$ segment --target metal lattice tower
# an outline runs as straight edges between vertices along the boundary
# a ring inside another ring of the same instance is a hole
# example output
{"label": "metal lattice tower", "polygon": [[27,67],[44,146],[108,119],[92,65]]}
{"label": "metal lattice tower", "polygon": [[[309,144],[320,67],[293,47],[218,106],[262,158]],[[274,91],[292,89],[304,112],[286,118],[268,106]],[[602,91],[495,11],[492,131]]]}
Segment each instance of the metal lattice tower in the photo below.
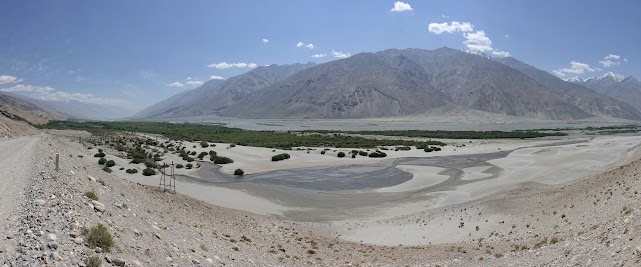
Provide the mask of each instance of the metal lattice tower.
{"label": "metal lattice tower", "polygon": [[[160,174],[160,180],[159,189],[163,192],[165,192],[169,191],[171,193],[175,194],[176,192],[176,182],[174,173],[175,169],[174,167],[175,165],[172,160],[172,164],[168,165],[164,163],[159,167]],[[167,173],[167,168],[169,168],[169,173]]]}

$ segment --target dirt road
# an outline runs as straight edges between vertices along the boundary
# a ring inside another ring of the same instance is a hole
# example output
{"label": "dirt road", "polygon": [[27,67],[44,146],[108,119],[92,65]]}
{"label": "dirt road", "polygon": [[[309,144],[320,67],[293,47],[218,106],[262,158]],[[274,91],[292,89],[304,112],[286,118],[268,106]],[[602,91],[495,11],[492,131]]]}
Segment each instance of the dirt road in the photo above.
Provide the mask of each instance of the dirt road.
{"label": "dirt road", "polygon": [[35,162],[35,144],[40,140],[41,136],[28,136],[9,139],[0,139],[0,237],[5,240],[7,223],[12,217],[17,216],[16,212],[19,204],[24,200],[24,190],[33,172],[31,171],[32,167]]}

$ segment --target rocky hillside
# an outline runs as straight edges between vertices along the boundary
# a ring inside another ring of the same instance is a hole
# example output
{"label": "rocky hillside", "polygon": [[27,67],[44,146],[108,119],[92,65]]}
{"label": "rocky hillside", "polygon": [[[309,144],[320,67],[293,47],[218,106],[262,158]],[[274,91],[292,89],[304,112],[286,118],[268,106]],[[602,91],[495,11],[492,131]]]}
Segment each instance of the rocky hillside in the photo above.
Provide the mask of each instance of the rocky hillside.
{"label": "rocky hillside", "polygon": [[641,111],[641,82],[633,77],[628,77],[626,78],[620,75],[609,72],[599,77],[586,79],[585,81],[578,79],[573,80],[573,82],[587,87],[595,91],[627,103],[631,106]]}
{"label": "rocky hillside", "polygon": [[165,100],[151,106],[137,113],[134,117],[138,118],[161,117],[175,117],[188,116],[211,115],[217,114],[221,111],[252,93],[260,89],[267,87],[284,79],[302,70],[306,69],[316,64],[311,62],[306,64],[278,65],[261,66],[249,72],[224,80],[210,80],[198,88],[180,93]]}
{"label": "rocky hillside", "polygon": [[568,102],[575,105],[585,112],[595,115],[634,120],[641,120],[641,112],[628,103],[619,99],[605,95],[603,91],[595,91],[579,84],[565,81],[547,72],[535,68],[529,65],[510,57],[506,58],[495,59],[508,66],[525,74],[563,98]]}
{"label": "rocky hillside", "polygon": [[48,122],[49,120],[62,118],[61,114],[52,112],[52,111],[44,108],[27,99],[0,92],[0,136],[13,136],[33,134],[39,132],[31,124],[40,124]]}
{"label": "rocky hillside", "polygon": [[393,49],[374,53],[362,53],[348,58],[315,65],[313,63],[262,67],[224,81],[211,81],[196,89],[184,92],[152,106],[137,114],[137,118],[172,117],[182,117],[208,115],[249,118],[319,118],[323,119],[370,118],[422,115],[427,116],[433,111],[449,107],[534,119],[570,120],[603,117],[636,120],[641,119],[641,112],[625,102],[592,90],[584,86],[563,81],[550,74],[512,58],[496,60],[447,48],[432,50],[413,49],[397,50]]}

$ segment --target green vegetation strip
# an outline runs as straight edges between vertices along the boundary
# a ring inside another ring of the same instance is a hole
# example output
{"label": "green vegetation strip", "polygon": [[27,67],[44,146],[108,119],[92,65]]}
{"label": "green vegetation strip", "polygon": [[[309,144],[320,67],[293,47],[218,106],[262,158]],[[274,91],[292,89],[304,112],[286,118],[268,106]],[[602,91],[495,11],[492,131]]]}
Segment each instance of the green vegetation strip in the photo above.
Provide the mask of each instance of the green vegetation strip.
{"label": "green vegetation strip", "polygon": [[417,146],[424,147],[428,145],[435,145],[442,146],[447,144],[437,141],[381,140],[342,135],[317,133],[311,134],[298,134],[291,132],[263,131],[252,131],[235,128],[229,128],[217,125],[190,124],[186,123],[177,124],[156,122],[85,122],[63,121],[52,121],[39,127],[45,129],[62,129],[85,130],[95,134],[114,132],[137,132],[155,134],[159,134],[174,140],[205,141],[212,143],[227,143],[248,146],[284,149],[290,149],[294,147],[324,147],[347,148],[374,148],[378,146]]}
{"label": "green vegetation strip", "polygon": [[518,138],[536,138],[550,136],[566,136],[568,133],[560,132],[521,131],[438,131],[416,130],[405,130],[401,131],[397,130],[390,130],[386,131],[304,131],[307,133],[333,133],[350,134],[369,135],[392,136],[401,136],[415,138],[428,138],[451,139],[495,139]]}

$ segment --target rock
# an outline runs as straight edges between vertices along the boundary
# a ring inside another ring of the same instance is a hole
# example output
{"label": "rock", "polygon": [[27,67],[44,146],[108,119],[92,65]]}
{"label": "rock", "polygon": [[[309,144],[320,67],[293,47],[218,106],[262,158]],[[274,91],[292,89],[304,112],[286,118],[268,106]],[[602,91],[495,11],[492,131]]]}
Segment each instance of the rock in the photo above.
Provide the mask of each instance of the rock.
{"label": "rock", "polygon": [[74,242],[77,244],[81,244],[85,241],[81,238],[79,237],[75,238],[74,237]]}
{"label": "rock", "polygon": [[641,256],[641,244],[639,244],[636,248],[636,250],[639,256],[640,254]]}
{"label": "rock", "polygon": [[207,258],[206,261],[210,264],[214,264],[214,262],[211,258]]}
{"label": "rock", "polygon": [[104,212],[106,210],[105,205],[100,202],[93,200],[92,199],[91,203],[96,211],[100,212]]}
{"label": "rock", "polygon": [[36,199],[35,202],[37,205],[42,206],[46,204],[46,201],[42,199]]}
{"label": "rock", "polygon": [[69,236],[73,238],[79,237],[79,234],[76,232],[71,232],[70,231]]}
{"label": "rock", "polygon": [[133,229],[133,233],[137,236],[141,236],[141,234],[137,229]]}
{"label": "rock", "polygon": [[54,234],[48,234],[47,237],[47,241],[55,241],[57,240],[57,236]]}
{"label": "rock", "polygon": [[100,247],[96,247],[95,250],[96,253],[101,253],[102,252],[102,248]]}
{"label": "rock", "polygon": [[50,242],[46,245],[51,249],[56,250],[58,247],[58,245],[56,241],[51,241],[53,242]]}
{"label": "rock", "polygon": [[88,176],[88,179],[93,182],[96,182],[96,179],[94,177],[90,176]]}
{"label": "rock", "polygon": [[161,239],[160,235],[157,233],[152,234],[154,235],[154,237],[158,238],[156,239]]}
{"label": "rock", "polygon": [[192,259],[192,263],[197,264],[201,264],[199,263],[201,262],[196,259]]}
{"label": "rock", "polygon": [[220,264],[225,265],[225,264],[220,257],[216,255],[215,257],[214,255],[214,259],[216,259]]}
{"label": "rock", "polygon": [[120,259],[113,259],[112,261],[112,265],[124,267],[122,266],[125,266],[126,262],[124,260]]}

